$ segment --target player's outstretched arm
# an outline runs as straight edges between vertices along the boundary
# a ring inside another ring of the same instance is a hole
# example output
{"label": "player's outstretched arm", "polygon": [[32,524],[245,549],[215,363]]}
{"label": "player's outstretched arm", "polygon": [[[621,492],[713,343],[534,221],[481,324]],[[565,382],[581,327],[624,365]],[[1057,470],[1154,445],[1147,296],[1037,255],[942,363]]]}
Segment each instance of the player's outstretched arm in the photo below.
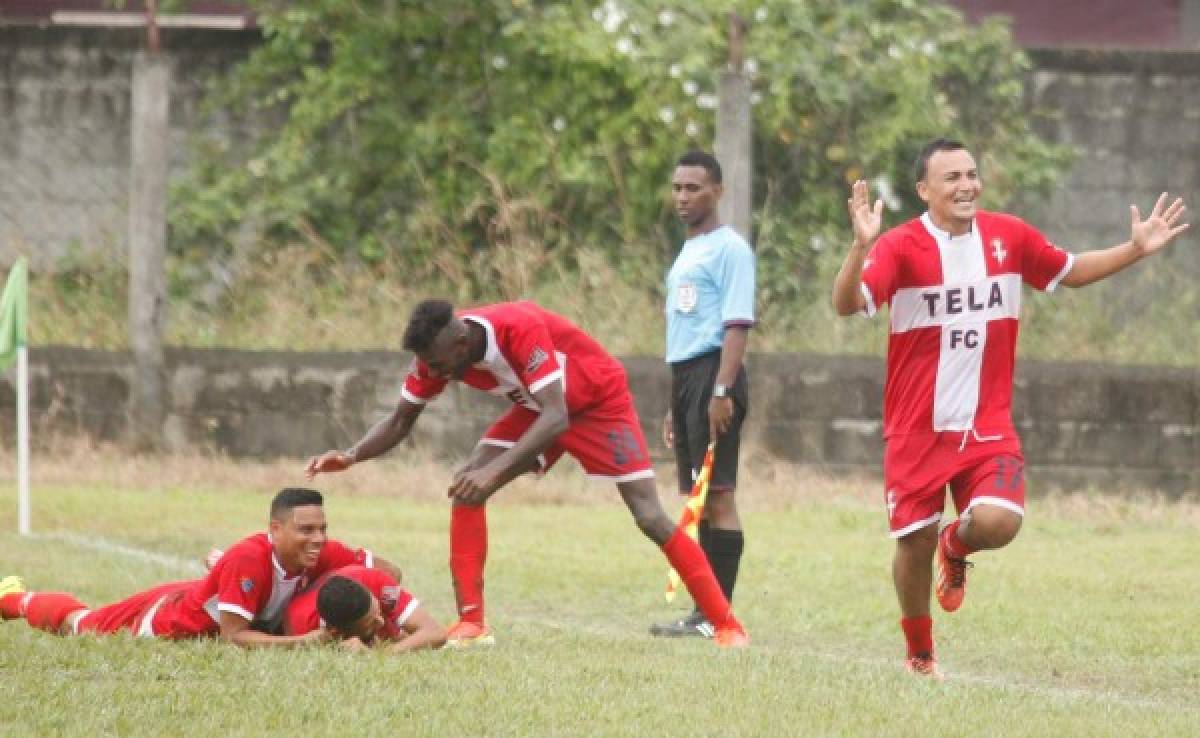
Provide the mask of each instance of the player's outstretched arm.
{"label": "player's outstretched arm", "polygon": [[866,307],[866,302],[860,288],[863,265],[867,254],[881,231],[883,202],[878,199],[871,205],[868,185],[863,179],[853,183],[851,195],[847,202],[854,238],[835,280],[832,297],[833,307],[839,315],[846,316],[858,313]]}
{"label": "player's outstretched arm", "polygon": [[304,470],[307,477],[311,480],[316,474],[341,471],[359,462],[371,459],[392,449],[409,435],[423,409],[423,405],[411,403],[402,398],[395,410],[389,415],[374,425],[356,444],[346,451],[331,450],[309,459]]}
{"label": "player's outstretched arm", "polygon": [[1070,272],[1063,278],[1062,283],[1070,287],[1081,287],[1101,280],[1124,269],[1143,258],[1161,251],[1188,228],[1190,224],[1181,222],[1186,211],[1182,198],[1177,198],[1168,205],[1168,192],[1160,195],[1148,217],[1143,220],[1137,205],[1131,205],[1131,235],[1130,240],[1107,249],[1091,251],[1077,254]]}
{"label": "player's outstretched arm", "polygon": [[381,557],[374,555],[372,559],[372,564],[373,568],[381,570],[389,574],[399,583],[402,581],[402,571],[399,566]]}
{"label": "player's outstretched arm", "polygon": [[249,621],[236,614],[226,611],[220,611],[220,637],[222,641],[244,648],[261,648],[265,647],[284,648],[293,648],[309,644],[321,643],[330,640],[330,634],[324,629],[318,629],[302,635],[294,636],[276,636],[253,630]]}
{"label": "player's outstretched arm", "polygon": [[418,650],[439,648],[445,644],[446,638],[446,631],[423,606],[418,605],[405,622],[402,627],[406,634],[402,639],[388,645],[387,649],[389,653],[404,653]]}

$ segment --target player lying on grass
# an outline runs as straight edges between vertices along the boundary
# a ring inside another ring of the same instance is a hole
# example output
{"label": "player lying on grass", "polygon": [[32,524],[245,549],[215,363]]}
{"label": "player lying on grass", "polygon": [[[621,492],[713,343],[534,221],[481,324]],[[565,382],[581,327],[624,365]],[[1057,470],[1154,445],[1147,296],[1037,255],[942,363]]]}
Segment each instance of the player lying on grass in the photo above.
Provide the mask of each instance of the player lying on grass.
{"label": "player lying on grass", "polygon": [[0,582],[0,616],[5,620],[23,618],[32,627],[63,635],[88,633],[107,634],[126,629],[139,636],[179,639],[213,636],[242,647],[287,647],[328,638],[327,632],[316,630],[299,635],[272,635],[280,629],[280,621],[294,594],[324,573],[353,564],[396,570],[364,549],[353,549],[328,537],[321,493],[311,489],[287,488],[278,493],[271,504],[269,532],[252,535],[231,546],[203,579],[165,583],[94,611],[71,594],[59,592],[26,592],[19,577],[9,577]]}
{"label": "player lying on grass", "polygon": [[433,299],[419,303],[405,328],[404,347],[416,354],[395,411],[372,428],[349,451],[332,450],[310,459],[305,469],[310,478],[318,473],[335,472],[387,452],[407,437],[424,409],[452,380],[509,399],[514,405],[485,432],[451,484],[450,564],[460,619],[449,631],[447,646],[487,645],[495,641],[484,615],[484,569],[488,544],[486,504],[490,497],[511,480],[529,471],[546,472],[565,452],[577,458],[589,476],[614,483],[642,532],[660,547],[715,630],[714,641],[719,647],[745,647],[749,639],[722,592],[702,549],[667,517],[659,499],[653,468],[623,366],[589,335],[563,317],[527,301],[477,307],[456,313],[448,301]]}
{"label": "player lying on grass", "polygon": [[295,597],[288,607],[283,622],[284,635],[302,636],[325,628],[331,637],[341,639],[341,646],[349,650],[362,650],[375,645],[395,654],[442,647],[446,640],[446,631],[408,591],[402,588],[396,578],[382,570],[353,565],[335,570]]}

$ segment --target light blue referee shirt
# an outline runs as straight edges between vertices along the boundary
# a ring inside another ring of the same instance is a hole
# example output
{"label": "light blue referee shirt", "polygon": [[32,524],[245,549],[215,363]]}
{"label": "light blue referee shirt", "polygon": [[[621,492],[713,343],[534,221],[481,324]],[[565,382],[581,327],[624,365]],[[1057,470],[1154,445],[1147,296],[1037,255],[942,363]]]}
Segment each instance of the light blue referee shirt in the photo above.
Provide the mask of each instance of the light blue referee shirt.
{"label": "light blue referee shirt", "polygon": [[754,325],[755,279],[755,257],[745,240],[730,226],[724,225],[710,232],[687,240],[667,275],[666,324],[666,362],[671,363],[681,362],[720,349],[726,327]]}

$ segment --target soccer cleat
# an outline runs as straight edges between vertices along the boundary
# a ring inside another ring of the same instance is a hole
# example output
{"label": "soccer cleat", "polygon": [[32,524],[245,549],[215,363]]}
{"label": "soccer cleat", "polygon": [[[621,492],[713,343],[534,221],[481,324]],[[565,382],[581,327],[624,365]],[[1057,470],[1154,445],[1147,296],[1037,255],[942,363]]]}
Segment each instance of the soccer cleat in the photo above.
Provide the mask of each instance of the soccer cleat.
{"label": "soccer cleat", "polygon": [[905,660],[904,665],[907,671],[912,674],[919,676],[926,677],[939,682],[944,680],[944,675],[939,668],[936,659],[931,655],[919,655],[910,657]]}
{"label": "soccer cleat", "polygon": [[0,597],[12,594],[24,594],[26,590],[23,580],[19,576],[11,575],[0,579]]}
{"label": "soccer cleat", "polygon": [[685,618],[669,623],[652,624],[649,629],[651,636],[662,637],[692,637],[713,638],[716,630],[699,610],[693,612]]}
{"label": "soccer cleat", "polygon": [[965,559],[951,556],[946,551],[944,535],[939,534],[935,560],[937,573],[936,586],[936,597],[943,610],[947,612],[954,612],[961,606],[965,595],[967,569],[974,565]]}
{"label": "soccer cleat", "polygon": [[495,638],[490,628],[486,625],[469,621],[460,620],[448,629],[446,642],[444,647],[448,649],[462,649],[476,647],[491,646],[495,644]]}
{"label": "soccer cleat", "polygon": [[713,638],[715,644],[718,648],[727,649],[737,649],[749,647],[750,642],[750,638],[741,624],[735,620],[732,625],[717,629]]}

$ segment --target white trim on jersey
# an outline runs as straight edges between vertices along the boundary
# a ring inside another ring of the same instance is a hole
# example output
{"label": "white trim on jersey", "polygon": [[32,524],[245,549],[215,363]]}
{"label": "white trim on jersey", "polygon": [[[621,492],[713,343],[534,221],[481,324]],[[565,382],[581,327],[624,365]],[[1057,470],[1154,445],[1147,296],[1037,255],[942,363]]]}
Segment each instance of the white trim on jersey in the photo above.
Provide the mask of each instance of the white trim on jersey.
{"label": "white trim on jersey", "polygon": [[938,512],[930,517],[923,520],[912,523],[899,530],[890,532],[890,538],[897,539],[903,537],[915,531],[923,528],[940,521],[942,517],[942,513]]}
{"label": "white trim on jersey", "polygon": [[420,603],[415,597],[410,602],[400,614],[394,616],[393,621],[397,627],[402,626],[411,616]]}
{"label": "white trim on jersey", "polygon": [[374,559],[373,552],[368,549],[364,549],[364,566],[369,569],[375,568],[374,563]]}
{"label": "white trim on jersey", "polygon": [[1075,260],[1074,254],[1068,252],[1066,263],[1058,275],[1048,283],[1045,289],[1046,292],[1053,292],[1074,266]]}
{"label": "white trim on jersey", "polygon": [[873,317],[877,312],[877,307],[870,289],[865,282],[860,282],[860,288],[866,302],[863,312],[866,317]]}
{"label": "white trim on jersey", "polygon": [[401,387],[401,397],[405,400],[412,404],[419,405],[426,405],[428,401],[415,395],[408,391],[406,387]]}
{"label": "white trim on jersey", "polygon": [[529,385],[529,391],[532,395],[557,380],[563,380],[563,388],[565,393],[565,373],[561,367],[559,369],[551,373]]}
{"label": "white trim on jersey", "polygon": [[655,477],[655,473],[653,469],[646,469],[633,472],[623,475],[615,476],[591,474],[586,475],[589,480],[602,481],[606,481],[620,483],[642,479]]}
{"label": "white trim on jersey", "polygon": [[[215,608],[218,612],[230,612],[240,616],[248,621],[254,621],[254,614],[236,604],[220,602],[218,601]],[[213,619],[219,624],[219,616]]]}
{"label": "white trim on jersey", "polygon": [[1025,513],[1024,508],[1010,500],[998,497],[982,496],[972,500],[961,515],[964,516],[968,515],[973,508],[978,505],[988,505],[1000,507],[1011,511],[1023,517]]}
{"label": "white trim on jersey", "polygon": [[472,366],[477,369],[492,374],[499,385],[492,390],[487,390],[489,394],[506,397],[512,399],[511,392],[516,389],[523,397],[513,404],[518,404],[540,413],[540,406],[532,396],[532,390],[524,385],[501,351],[495,336],[495,329],[487,319],[479,316],[466,315],[462,319],[471,321],[484,328],[486,336],[486,346],[484,358]]}

